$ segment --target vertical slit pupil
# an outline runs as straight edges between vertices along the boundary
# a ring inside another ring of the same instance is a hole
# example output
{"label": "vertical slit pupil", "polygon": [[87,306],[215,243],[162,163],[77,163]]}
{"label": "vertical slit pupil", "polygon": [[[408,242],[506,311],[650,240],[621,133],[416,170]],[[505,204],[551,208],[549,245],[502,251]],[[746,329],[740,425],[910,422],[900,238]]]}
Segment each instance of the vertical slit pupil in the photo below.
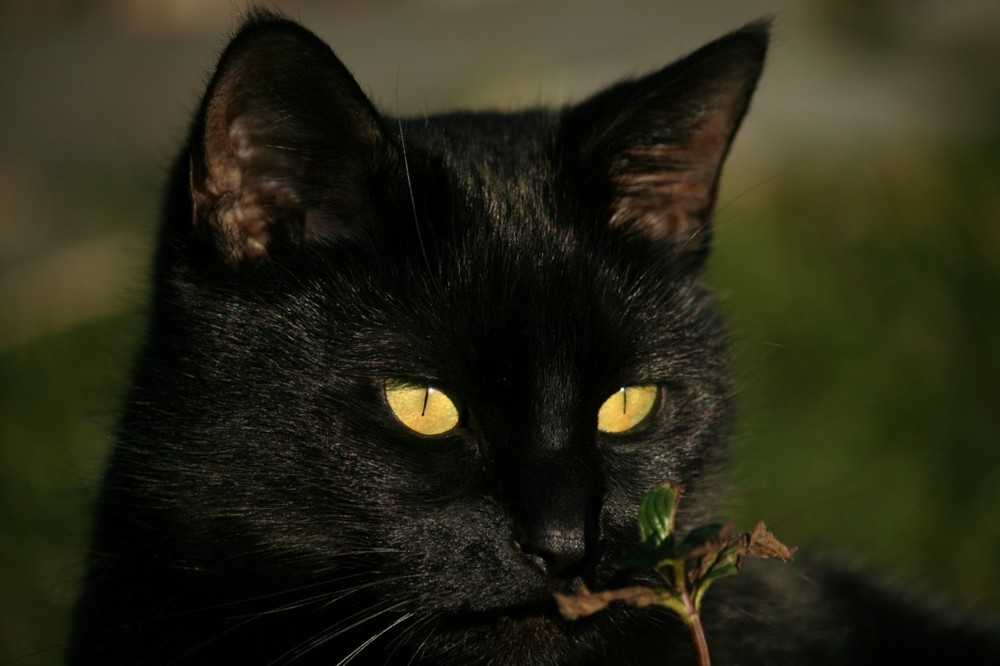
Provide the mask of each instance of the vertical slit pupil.
{"label": "vertical slit pupil", "polygon": [[425,416],[428,403],[429,399],[430,387],[425,387],[424,392],[424,396],[423,403],[421,411],[421,417]]}

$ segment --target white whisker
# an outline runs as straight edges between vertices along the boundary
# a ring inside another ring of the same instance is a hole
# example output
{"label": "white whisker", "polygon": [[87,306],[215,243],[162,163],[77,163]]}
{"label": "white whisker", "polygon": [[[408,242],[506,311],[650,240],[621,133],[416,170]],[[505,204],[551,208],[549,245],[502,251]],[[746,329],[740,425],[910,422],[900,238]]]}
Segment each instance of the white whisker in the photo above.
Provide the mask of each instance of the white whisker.
{"label": "white whisker", "polygon": [[406,613],[391,624],[372,636],[338,663],[337,666],[342,666],[352,660],[375,641],[383,635],[401,623],[413,617],[414,613]]}
{"label": "white whisker", "polygon": [[414,223],[419,245],[427,268],[431,268],[425,245],[424,244],[422,232],[416,208],[414,190],[409,166],[404,134],[401,120],[397,120],[400,144],[409,196],[410,200]]}

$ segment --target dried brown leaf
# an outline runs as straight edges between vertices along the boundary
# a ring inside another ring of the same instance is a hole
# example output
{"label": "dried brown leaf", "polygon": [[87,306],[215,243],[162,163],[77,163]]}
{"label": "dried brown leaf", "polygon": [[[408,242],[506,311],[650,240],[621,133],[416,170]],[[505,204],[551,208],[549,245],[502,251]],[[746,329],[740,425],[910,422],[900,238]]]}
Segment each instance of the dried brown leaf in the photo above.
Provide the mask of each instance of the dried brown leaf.
{"label": "dried brown leaf", "polygon": [[622,602],[638,607],[645,607],[654,603],[660,597],[654,590],[643,587],[631,587],[593,592],[584,585],[580,592],[572,594],[553,593],[561,616],[569,620],[575,620],[599,612],[613,602]]}
{"label": "dried brown leaf", "polygon": [[775,559],[785,562],[791,562],[796,548],[790,548],[778,540],[773,534],[768,531],[764,522],[759,522],[750,534],[747,549],[750,554],[757,557]]}

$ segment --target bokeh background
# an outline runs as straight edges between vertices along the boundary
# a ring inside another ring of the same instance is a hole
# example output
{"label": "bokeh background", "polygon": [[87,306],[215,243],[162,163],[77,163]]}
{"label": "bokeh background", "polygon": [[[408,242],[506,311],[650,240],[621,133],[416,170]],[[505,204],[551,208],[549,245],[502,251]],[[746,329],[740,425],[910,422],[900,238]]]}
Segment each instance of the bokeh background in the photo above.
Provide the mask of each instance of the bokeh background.
{"label": "bokeh background", "polygon": [[[728,163],[710,272],[732,324],[742,412],[735,444],[733,511],[746,525],[762,516],[785,541],[843,553],[906,584],[940,592],[961,605],[1000,609],[1000,350],[1000,4],[992,0],[732,0],[728,1],[454,0],[324,2],[302,0],[272,3],[327,38],[376,101],[389,112],[424,113],[460,106],[506,108],[573,101],[622,76],[649,71],[762,14],[776,16],[774,46],[758,95]],[[213,63],[243,4],[232,0],[0,0],[0,664],[58,664],[86,544],[88,518],[114,415],[142,327],[151,244],[161,182]]]}

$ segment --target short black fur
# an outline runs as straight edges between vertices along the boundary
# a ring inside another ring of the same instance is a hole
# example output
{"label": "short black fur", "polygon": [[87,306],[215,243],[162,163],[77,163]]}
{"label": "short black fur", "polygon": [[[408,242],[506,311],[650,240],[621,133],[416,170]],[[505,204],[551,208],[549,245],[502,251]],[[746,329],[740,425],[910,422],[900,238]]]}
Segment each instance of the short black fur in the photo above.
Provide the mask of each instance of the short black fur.
{"label": "short black fur", "polygon": [[[378,112],[325,43],[290,21],[259,11],[251,15],[223,54],[169,183],[156,260],[151,320],[102,489],[90,561],[68,660],[73,664],[270,663],[600,664],[692,663],[685,629],[667,614],[618,608],[572,624],[558,618],[550,593],[627,582],[610,564],[638,540],[633,520],[643,492],[667,478],[687,489],[682,525],[718,516],[732,408],[725,335],[702,275],[719,172],[763,66],[769,28],[754,23],[649,76],[620,84],[572,107],[509,114],[467,113],[398,120]],[[750,567],[739,578],[718,584],[705,603],[709,644],[718,663],[874,663],[967,656],[967,664],[1000,654],[995,633],[945,622],[836,567],[805,563],[794,568]],[[441,387],[462,406],[459,428],[435,439],[413,435],[391,414],[383,393],[387,379]],[[660,406],[643,426],[617,437],[595,429],[598,408],[619,386],[660,385]]]}

